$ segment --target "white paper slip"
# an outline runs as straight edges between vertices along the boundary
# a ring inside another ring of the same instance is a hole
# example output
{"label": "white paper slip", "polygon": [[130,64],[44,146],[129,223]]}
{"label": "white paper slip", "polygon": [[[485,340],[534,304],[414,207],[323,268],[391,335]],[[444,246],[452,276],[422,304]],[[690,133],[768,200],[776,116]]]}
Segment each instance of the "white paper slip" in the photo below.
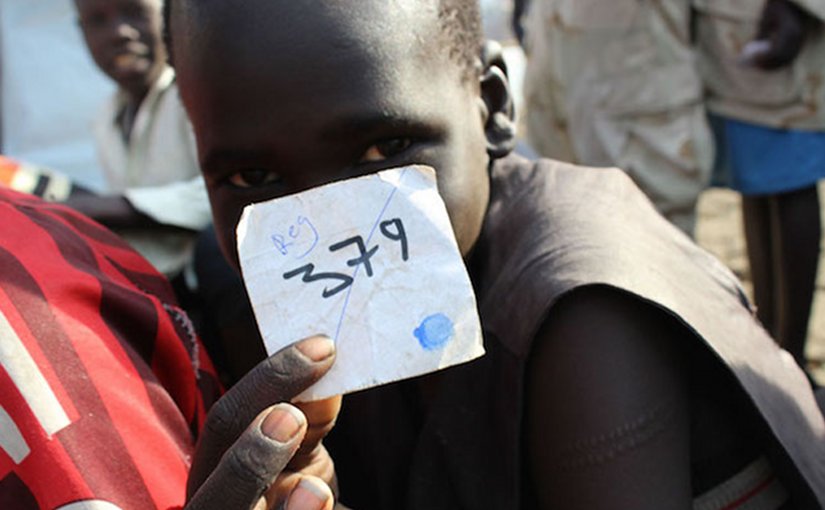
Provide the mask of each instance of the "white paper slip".
{"label": "white paper slip", "polygon": [[296,341],[315,334],[326,334],[336,342],[337,358],[330,372],[297,400],[315,400],[421,375],[477,358],[484,353],[475,296],[431,168],[416,166],[390,170],[331,184],[245,208],[237,230],[239,254],[244,280],[267,351],[271,354]]}

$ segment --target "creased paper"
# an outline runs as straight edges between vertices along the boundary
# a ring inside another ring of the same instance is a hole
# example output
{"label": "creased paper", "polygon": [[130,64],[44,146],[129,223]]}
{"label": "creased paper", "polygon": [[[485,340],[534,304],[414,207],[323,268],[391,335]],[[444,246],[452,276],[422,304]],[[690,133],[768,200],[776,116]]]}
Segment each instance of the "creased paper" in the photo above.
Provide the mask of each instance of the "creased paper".
{"label": "creased paper", "polygon": [[480,357],[484,353],[475,297],[442,200],[437,191],[434,171],[426,167],[406,167],[335,183],[245,208],[237,230],[239,255],[245,283],[268,354],[273,353],[298,340],[316,334],[326,334],[336,342],[337,356],[334,366],[325,377],[301,395],[297,400],[317,400],[431,372]]}

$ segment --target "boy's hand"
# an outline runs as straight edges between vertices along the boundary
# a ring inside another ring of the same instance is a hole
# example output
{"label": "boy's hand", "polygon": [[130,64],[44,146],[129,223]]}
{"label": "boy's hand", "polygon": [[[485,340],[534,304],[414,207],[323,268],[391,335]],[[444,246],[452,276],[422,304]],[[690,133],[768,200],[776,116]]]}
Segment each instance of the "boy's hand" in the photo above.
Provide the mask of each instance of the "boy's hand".
{"label": "boy's hand", "polygon": [[244,509],[285,508],[289,510],[328,510],[333,508],[335,477],[332,461],[320,441],[333,426],[340,407],[341,397],[300,405],[303,410],[286,403],[323,376],[334,362],[334,346],[327,337],[312,337],[282,350],[259,364],[226,393],[210,411],[196,450],[188,482],[188,510],[202,510],[214,508],[240,508]]}
{"label": "boy's hand", "polygon": [[768,0],[763,11],[756,39],[746,46],[741,56],[743,63],[750,64],[765,70],[776,70],[791,64],[803,49],[808,26],[812,18],[800,8],[786,0]]}

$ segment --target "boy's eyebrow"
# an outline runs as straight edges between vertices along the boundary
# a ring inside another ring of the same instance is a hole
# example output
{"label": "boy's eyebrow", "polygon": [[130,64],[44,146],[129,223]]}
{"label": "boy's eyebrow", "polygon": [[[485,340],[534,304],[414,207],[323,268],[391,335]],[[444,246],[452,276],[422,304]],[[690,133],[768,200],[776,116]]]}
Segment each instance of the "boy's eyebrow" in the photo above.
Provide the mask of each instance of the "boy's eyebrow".
{"label": "boy's eyebrow", "polygon": [[202,169],[207,169],[214,166],[228,164],[226,163],[238,164],[258,162],[266,159],[271,156],[270,151],[265,151],[253,149],[215,148],[206,153],[201,164]]}
{"label": "boy's eyebrow", "polygon": [[388,129],[393,130],[411,129],[422,130],[428,128],[432,129],[431,124],[422,119],[413,118],[412,116],[393,112],[378,112],[372,113],[343,116],[337,119],[322,131],[321,137],[326,140],[337,140],[343,135],[351,135],[352,133],[369,134],[376,131]]}
{"label": "boy's eyebrow", "polygon": [[[355,136],[367,136],[380,131],[392,131],[411,130],[418,134],[436,133],[437,128],[433,123],[408,115],[384,111],[373,113],[346,115],[340,116],[322,130],[320,134],[321,141],[330,142],[336,142],[344,138]],[[247,164],[253,164],[271,160],[275,154],[271,151],[251,148],[216,147],[208,151],[202,159],[201,167],[205,170],[230,164],[238,165]]]}

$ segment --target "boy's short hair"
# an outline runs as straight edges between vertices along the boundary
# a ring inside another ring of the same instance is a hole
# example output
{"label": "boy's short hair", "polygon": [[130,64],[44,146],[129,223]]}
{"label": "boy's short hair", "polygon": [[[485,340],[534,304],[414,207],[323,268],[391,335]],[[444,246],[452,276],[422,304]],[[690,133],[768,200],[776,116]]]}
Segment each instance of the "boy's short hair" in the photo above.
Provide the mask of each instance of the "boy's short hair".
{"label": "boy's short hair", "polygon": [[461,64],[467,74],[467,78],[478,76],[481,71],[479,57],[483,42],[482,25],[478,0],[439,0],[439,18],[451,58]]}
{"label": "boy's short hair", "polygon": [[[439,18],[446,41],[446,45],[449,51],[449,56],[463,67],[467,78],[477,77],[481,70],[478,59],[483,43],[483,36],[480,10],[478,0],[437,0],[439,4]],[[183,0],[164,0],[163,7],[164,40],[166,44],[170,63],[173,64],[170,25],[171,9],[173,2]]]}

